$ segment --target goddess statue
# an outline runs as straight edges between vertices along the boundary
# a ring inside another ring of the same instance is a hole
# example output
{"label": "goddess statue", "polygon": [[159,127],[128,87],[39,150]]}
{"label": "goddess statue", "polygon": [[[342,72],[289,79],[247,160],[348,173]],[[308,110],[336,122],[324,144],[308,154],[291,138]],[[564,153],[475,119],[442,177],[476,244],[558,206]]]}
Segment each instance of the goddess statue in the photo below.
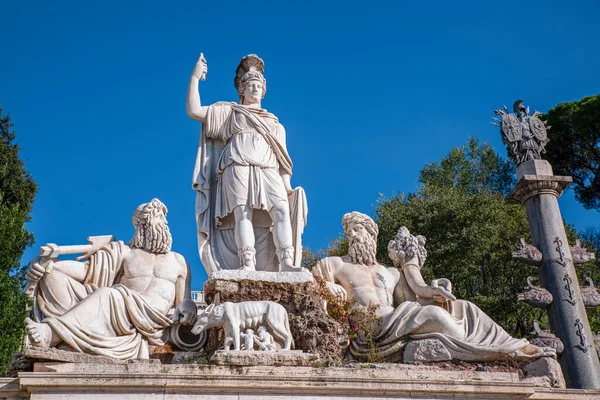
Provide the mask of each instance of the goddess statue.
{"label": "goddess statue", "polygon": [[307,207],[303,188],[291,188],[292,162],[287,151],[285,129],[276,116],[260,106],[266,92],[263,60],[252,54],[242,59],[237,69],[234,84],[239,96],[239,102],[219,102],[206,106],[201,105],[198,85],[200,80],[204,80],[207,72],[207,63],[202,53],[190,77],[187,98],[187,115],[203,124],[193,176],[193,187],[196,192],[196,214],[198,245],[201,260],[208,274],[223,269],[234,269],[272,271],[289,271],[300,270],[301,254],[301,235],[306,222]]}

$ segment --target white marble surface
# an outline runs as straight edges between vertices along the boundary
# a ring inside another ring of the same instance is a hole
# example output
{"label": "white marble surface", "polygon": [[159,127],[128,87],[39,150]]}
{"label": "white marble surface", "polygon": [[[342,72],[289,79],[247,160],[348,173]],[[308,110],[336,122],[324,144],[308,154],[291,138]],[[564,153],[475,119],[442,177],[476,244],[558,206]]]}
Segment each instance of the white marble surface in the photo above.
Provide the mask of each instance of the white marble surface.
{"label": "white marble surface", "polygon": [[239,351],[241,347],[241,334],[251,334],[247,330],[256,330],[263,325],[280,345],[282,350],[290,350],[293,341],[289,326],[289,322],[287,312],[284,307],[279,304],[269,301],[248,301],[238,303],[226,302],[218,305],[212,304],[200,313],[192,330],[193,334],[199,334],[209,328],[222,327],[224,332],[224,349]]}
{"label": "white marble surface", "polygon": [[277,282],[300,283],[309,282],[313,282],[314,278],[310,271],[302,267],[298,272],[275,272],[259,271],[237,270],[222,270],[213,272],[209,276],[209,280],[217,280],[238,281],[247,280],[254,281]]}
{"label": "white marble surface", "polygon": [[290,351],[263,351],[259,352],[237,351],[221,351],[216,352],[211,358],[211,362],[220,365],[249,366],[259,366],[263,365],[282,366],[311,366],[320,360],[317,354],[306,353],[294,350]]}
{"label": "white marble surface", "polygon": [[81,399],[123,400],[128,399],[251,400],[300,399],[304,400],[377,399],[460,399],[497,400],[501,399],[590,400],[599,398],[600,391],[557,389],[521,381],[517,370],[506,372],[493,372],[466,370],[420,365],[384,364],[371,368],[371,364],[359,364],[336,368],[256,366],[252,367],[201,365],[154,365],[134,364],[102,366],[91,364],[69,364],[41,363],[36,365],[36,372],[22,373],[18,379],[0,378],[0,398],[6,393],[23,393],[36,400]]}
{"label": "white marble surface", "polygon": [[[148,358],[148,344],[163,344],[161,338],[164,330],[175,323],[194,324],[197,315],[196,306],[192,300],[185,297],[189,295],[189,269],[183,256],[171,251],[171,237],[166,220],[167,207],[156,198],[150,202],[140,205],[133,214],[134,235],[128,246],[120,241],[112,241],[96,249],[87,255],[85,261],[59,260],[42,257],[33,261],[28,272],[29,282],[36,287],[34,293],[34,312],[36,320],[26,319],[26,324],[29,346],[44,350],[63,344],[78,352],[111,357],[122,360],[138,358]],[[173,317],[166,315],[176,305]]]}
{"label": "white marble surface", "polygon": [[452,358],[451,354],[441,341],[437,339],[422,339],[420,340],[411,340],[405,347],[403,356],[404,362],[429,362],[450,361]]}
{"label": "white marble surface", "polygon": [[201,55],[193,70],[189,83],[186,107],[188,116],[202,123],[202,131],[193,176],[192,186],[196,192],[196,218],[198,230],[198,248],[201,260],[208,273],[223,269],[237,269],[275,271],[294,271],[299,269],[301,261],[301,237],[307,218],[307,206],[306,197],[302,188],[293,189],[291,185],[292,163],[286,147],[286,131],[276,116],[261,107],[261,102],[266,92],[266,81],[264,77],[264,62],[257,56],[252,54],[243,58],[236,71],[235,86],[239,96],[239,102],[221,102],[206,106],[201,104],[198,83],[207,73],[206,59]]}
{"label": "white marble surface", "polygon": [[382,318],[381,323],[374,325],[372,343],[360,335],[349,347],[350,353],[355,359],[362,360],[372,359],[373,354],[384,360],[394,358],[394,353],[389,350],[392,346],[396,352],[401,351],[408,339],[438,338],[450,351],[453,358],[469,361],[486,361],[546,355],[555,356],[555,349],[532,347],[527,340],[513,338],[480,309],[470,302],[458,300],[451,294],[452,286],[448,279],[436,279],[429,285],[423,281],[420,270],[426,260],[425,237],[411,235],[407,228],[401,227],[396,237],[388,247],[389,255],[396,265],[392,268],[381,265],[375,260],[378,227],[370,217],[362,213],[354,212],[343,216],[343,228],[349,240],[349,254],[345,257],[329,257],[322,260],[312,269],[313,275],[324,278],[331,293],[344,299],[353,299],[364,307],[375,307],[375,316]]}

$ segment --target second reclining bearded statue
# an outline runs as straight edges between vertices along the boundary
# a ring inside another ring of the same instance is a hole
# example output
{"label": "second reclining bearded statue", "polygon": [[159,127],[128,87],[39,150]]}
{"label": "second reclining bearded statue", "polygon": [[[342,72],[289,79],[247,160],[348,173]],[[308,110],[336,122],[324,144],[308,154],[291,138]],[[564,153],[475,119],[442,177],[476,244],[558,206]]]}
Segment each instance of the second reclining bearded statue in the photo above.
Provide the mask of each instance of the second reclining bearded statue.
{"label": "second reclining bearded statue", "polygon": [[196,214],[198,245],[201,260],[208,274],[223,269],[236,269],[270,271],[291,271],[300,270],[301,254],[301,236],[306,220],[307,209],[304,191],[300,187],[292,189],[290,179],[292,172],[292,162],[287,151],[285,130],[276,116],[261,107],[261,102],[266,92],[263,61],[257,55],[248,55],[242,59],[237,69],[234,84],[239,96],[239,102],[219,102],[206,106],[201,105],[198,85],[200,80],[204,80],[207,72],[206,59],[201,55],[190,77],[187,99],[187,113],[189,117],[202,123],[201,135],[193,177],[193,187],[196,191]]}
{"label": "second reclining bearded statue", "polygon": [[374,356],[381,361],[396,361],[409,340],[437,339],[445,346],[452,358],[468,361],[485,361],[555,355],[555,349],[541,348],[530,344],[527,340],[514,338],[474,304],[463,300],[457,300],[451,292],[451,282],[446,279],[435,279],[430,286],[424,282],[420,271],[426,259],[425,240],[424,236],[414,236],[404,227],[400,228],[395,238],[389,243],[388,252],[395,265],[387,268],[376,261],[376,249],[378,226],[371,218],[364,214],[353,212],[343,216],[343,227],[349,241],[349,254],[344,257],[329,257],[319,261],[313,270],[313,274],[324,279],[328,289],[331,293],[344,299],[354,299],[357,306],[375,306],[380,321],[374,328],[371,342],[363,334],[351,342],[349,350],[353,359],[368,360]]}
{"label": "second reclining bearded statue", "polygon": [[[91,237],[92,245],[58,246],[51,244],[44,246],[51,254],[40,257],[32,261],[26,276],[27,282],[26,291],[31,293],[34,301],[33,319],[25,319],[29,347],[45,350],[56,347],[72,351],[121,359],[149,358],[149,345],[164,345],[164,331],[179,323],[188,325],[196,322],[197,310],[195,303],[191,300],[190,285],[191,278],[189,268],[183,256],[171,250],[172,240],[166,219],[167,207],[159,200],[154,198],[151,202],[142,204],[134,211],[132,219],[135,230],[133,238],[127,245],[111,236]],[[81,252],[86,253],[77,260],[55,260],[60,254],[75,254]],[[175,306],[173,318],[168,315]]]}

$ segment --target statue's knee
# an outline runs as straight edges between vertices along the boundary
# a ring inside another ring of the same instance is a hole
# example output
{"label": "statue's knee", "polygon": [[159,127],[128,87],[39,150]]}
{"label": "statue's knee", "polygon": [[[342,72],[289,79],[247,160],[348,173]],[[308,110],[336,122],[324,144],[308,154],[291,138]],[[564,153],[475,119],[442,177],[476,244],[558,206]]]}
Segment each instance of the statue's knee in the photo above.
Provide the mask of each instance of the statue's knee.
{"label": "statue's knee", "polygon": [[251,220],[252,216],[252,211],[250,207],[246,206],[236,206],[233,211],[236,222],[237,221]]}
{"label": "statue's knee", "polygon": [[280,221],[284,220],[289,219],[289,206],[288,202],[282,201],[280,201],[273,206],[272,210],[272,214],[275,220]]}
{"label": "statue's knee", "polygon": [[46,286],[51,287],[65,288],[68,282],[71,278],[65,274],[59,271],[55,270],[48,274],[45,274],[42,280]]}
{"label": "statue's knee", "polygon": [[429,305],[431,306],[426,306],[425,313],[426,320],[433,322],[442,322],[451,317],[449,313],[442,308],[434,305]]}

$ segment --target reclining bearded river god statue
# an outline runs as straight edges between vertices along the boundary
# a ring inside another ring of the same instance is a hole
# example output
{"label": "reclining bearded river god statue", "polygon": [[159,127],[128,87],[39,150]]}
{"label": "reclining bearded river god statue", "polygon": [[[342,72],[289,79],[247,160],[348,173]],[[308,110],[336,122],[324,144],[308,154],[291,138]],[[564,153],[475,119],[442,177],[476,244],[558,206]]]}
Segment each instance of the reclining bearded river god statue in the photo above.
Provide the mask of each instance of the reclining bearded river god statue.
{"label": "reclining bearded river god statue", "polygon": [[400,228],[394,240],[390,241],[388,248],[389,254],[394,263],[395,267],[386,267],[375,261],[378,227],[372,219],[364,214],[353,212],[344,215],[342,224],[349,241],[349,254],[344,257],[329,257],[319,261],[313,270],[313,274],[324,279],[330,292],[344,300],[353,298],[358,306],[376,306],[376,314],[381,320],[374,328],[371,342],[361,335],[351,342],[349,351],[353,359],[367,360],[374,355],[378,361],[396,361],[407,343],[412,340],[429,339],[438,339],[448,351],[449,357],[467,361],[486,361],[527,358],[556,355],[554,349],[534,346],[524,339],[513,338],[473,303],[456,299],[451,292],[451,282],[446,279],[435,279],[430,286],[424,282],[420,271],[426,259],[425,238],[421,236],[414,236],[404,227]]}
{"label": "reclining bearded river god statue", "polygon": [[234,84],[239,96],[239,102],[219,102],[206,106],[200,105],[199,80],[204,80],[207,72],[206,59],[201,55],[190,77],[187,99],[187,113],[189,117],[202,123],[201,135],[193,177],[193,187],[196,191],[196,214],[198,245],[201,260],[208,274],[223,269],[241,269],[251,271],[300,271],[302,249],[301,236],[306,220],[307,206],[303,188],[292,189],[290,181],[292,170],[292,162],[287,151],[285,130],[276,116],[261,107],[261,102],[266,92],[263,61],[257,55],[248,55],[242,59],[237,69]]}
{"label": "reclining bearded river god statue", "polygon": [[[26,276],[27,281],[26,291],[32,294],[34,302],[34,319],[25,319],[29,348],[43,350],[67,344],[66,350],[126,360],[140,358],[149,358],[149,345],[163,345],[164,330],[178,323],[191,325],[196,321],[197,311],[195,303],[191,300],[189,267],[182,255],[171,251],[172,240],[166,219],[167,207],[156,198],[137,207],[131,218],[136,232],[128,245],[109,236],[90,237],[91,245],[71,246],[58,246],[51,244],[42,247],[43,256],[32,261]],[[79,258],[85,261],[65,260],[52,260],[61,254],[72,254],[85,253]],[[172,319],[166,315],[176,306]]]}

